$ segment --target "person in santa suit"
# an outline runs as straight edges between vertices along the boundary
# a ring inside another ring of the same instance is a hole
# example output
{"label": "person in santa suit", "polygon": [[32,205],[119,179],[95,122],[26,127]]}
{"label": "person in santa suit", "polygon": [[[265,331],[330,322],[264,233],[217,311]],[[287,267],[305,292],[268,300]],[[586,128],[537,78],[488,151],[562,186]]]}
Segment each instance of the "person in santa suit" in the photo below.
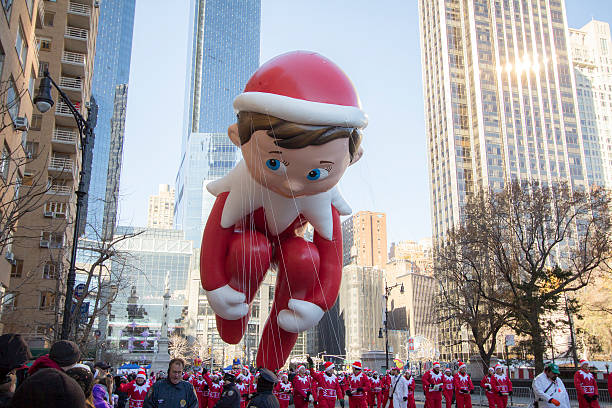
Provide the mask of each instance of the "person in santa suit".
{"label": "person in santa suit", "polygon": [[408,393],[407,408],[416,408],[415,395],[414,396],[416,385],[416,383],[414,378],[412,375],[410,370],[406,370],[404,374],[404,378],[405,377],[407,381]]}
{"label": "person in santa suit", "polygon": [[[248,326],[250,305],[271,264],[278,265],[276,290],[273,304],[258,347],[257,366],[277,370],[284,365],[300,333],[315,326],[337,299],[342,275],[342,236],[340,216],[352,212],[336,186],[347,169],[359,160],[363,152],[361,146],[362,130],[367,124],[367,117],[361,109],[358,96],[349,78],[333,62],[313,52],[297,51],[281,55],[265,63],[253,74],[242,93],[236,97],[233,104],[238,120],[228,128],[229,139],[241,149],[243,159],[225,177],[207,184],[207,190],[217,197],[203,232],[200,268],[202,284],[211,307],[216,315],[218,332],[225,343],[238,344]],[[315,229],[312,243],[299,235],[307,222]]]}
{"label": "person in santa suit", "polygon": [[148,382],[146,372],[144,369],[140,369],[134,381],[127,383],[121,384],[120,391],[128,394],[129,398],[129,403],[128,408],[139,408],[143,407],[145,398],[148,391],[152,384]]}
{"label": "person in santa suit", "polygon": [[598,397],[599,399],[599,393],[596,379],[589,369],[589,361],[582,359],[579,363],[580,369],[574,374],[574,383],[577,393],[579,404],[579,408],[599,408]]}
{"label": "person in santa suit", "polygon": [[382,400],[381,396],[382,392],[382,381],[377,372],[373,372],[372,376],[373,377],[369,378],[370,382],[370,391],[368,395],[369,396],[368,401],[368,407],[373,408],[374,407],[381,408],[382,404]]}
{"label": "person in santa suit", "polygon": [[503,368],[501,364],[496,364],[495,369],[491,382],[492,388],[495,395],[495,402],[497,408],[506,408],[507,406],[508,397],[512,392],[512,384],[508,376],[503,372]]}
{"label": "person in santa suit", "polygon": [[308,406],[309,402],[315,402],[315,393],[314,382],[311,377],[307,373],[305,365],[299,365],[297,370],[298,374],[294,378],[292,383],[293,389],[293,399],[295,408],[303,408]]}
{"label": "person in santa suit", "polygon": [[292,384],[288,380],[288,374],[284,373],[280,375],[281,382],[276,383],[274,389],[274,393],[276,396],[280,405],[280,408],[288,408],[293,390]]}
{"label": "person in santa suit", "polygon": [[223,387],[222,378],[217,374],[213,374],[207,382],[208,387],[209,387],[208,408],[213,408],[217,403],[220,400]]}
{"label": "person in santa suit", "polygon": [[197,366],[194,370],[194,374],[189,381],[194,388],[198,400],[198,404],[199,408],[207,408],[207,401],[205,401],[203,394],[203,386],[205,382],[201,372],[202,368]]}
{"label": "person in santa suit", "polygon": [[251,391],[251,385],[248,380],[241,374],[236,379],[236,387],[240,395],[240,408],[247,408],[248,402],[252,396]]}
{"label": "person in santa suit", "polygon": [[441,408],[443,381],[443,374],[440,370],[440,362],[434,362],[432,370],[426,371],[422,377],[422,384],[425,396],[425,406],[428,408]]}
{"label": "person in santa suit", "polygon": [[457,408],[472,408],[471,398],[470,394],[474,391],[474,386],[470,377],[467,371],[467,367],[463,362],[458,362],[459,366],[459,370],[454,377],[454,387],[456,396],[457,404]]}
{"label": "person in santa suit", "polygon": [[307,358],[310,374],[318,387],[317,401],[320,408],[334,408],[337,399],[344,400],[344,393],[340,385],[339,379],[335,375],[334,371],[335,365],[331,362],[324,362],[324,372],[322,373],[314,370],[314,364],[312,359],[309,357]]}
{"label": "person in santa suit", "polygon": [[366,408],[367,406],[366,394],[369,390],[369,382],[366,375],[362,371],[362,365],[360,361],[357,361],[352,364],[352,374],[348,376],[347,381],[348,389],[345,391],[349,398],[349,408]]}
{"label": "person in santa suit", "polygon": [[443,394],[445,400],[446,408],[451,408],[454,401],[454,378],[452,374],[452,370],[448,367],[444,369],[443,382],[443,390],[442,394]]}
{"label": "person in santa suit", "polygon": [[381,379],[382,387],[382,407],[384,408],[386,407],[389,396],[390,377],[389,370],[386,370],[384,377],[383,375]]}
{"label": "person in santa suit", "polygon": [[492,389],[492,385],[491,383],[494,372],[495,371],[493,367],[489,367],[488,374],[483,377],[480,384],[481,388],[485,390],[485,392],[488,402],[489,408],[495,408],[495,395]]}

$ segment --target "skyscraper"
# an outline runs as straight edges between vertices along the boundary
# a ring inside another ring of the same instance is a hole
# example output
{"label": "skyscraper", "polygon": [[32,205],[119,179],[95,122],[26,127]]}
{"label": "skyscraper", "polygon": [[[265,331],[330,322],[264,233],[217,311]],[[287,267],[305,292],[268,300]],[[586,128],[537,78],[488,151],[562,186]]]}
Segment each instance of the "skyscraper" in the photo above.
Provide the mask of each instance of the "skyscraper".
{"label": "skyscraper", "polygon": [[519,1],[449,0],[442,2],[419,0],[423,71],[424,95],[429,162],[433,237],[434,242],[444,236],[445,232],[459,221],[466,195],[480,188],[501,189],[510,179],[539,180],[545,182],[568,181],[573,188],[588,186],[582,143],[582,136],[577,121],[577,107],[572,65],[569,55],[568,34],[563,0],[533,0],[529,4]]}
{"label": "skyscraper", "polygon": [[148,222],[147,224],[148,228],[168,229],[172,229],[173,225],[174,205],[175,197],[174,190],[175,189],[166,184],[159,184],[159,191],[158,195],[153,195],[149,197],[148,218]]}
{"label": "skyscraper", "polygon": [[239,151],[229,140],[226,133],[227,127],[236,121],[232,106],[233,99],[243,90],[246,83],[259,64],[260,20],[261,5],[259,0],[191,0],[191,9],[189,39],[189,52],[187,64],[184,128],[182,138],[182,157],[176,180],[175,226],[184,230],[187,238],[198,246],[213,198],[205,189],[206,184],[225,175],[235,165]]}
{"label": "skyscraper", "polygon": [[592,20],[580,29],[569,29],[574,70],[576,81],[578,105],[584,142],[585,155],[587,171],[590,183],[608,188],[612,187],[612,71],[612,41],[609,24],[601,21]]}
{"label": "skyscraper", "polygon": [[347,265],[352,263],[361,266],[375,266],[383,270],[387,262],[386,214],[382,213],[366,211],[361,211],[354,214],[342,222],[343,248],[343,264]]}
{"label": "skyscraper", "polygon": [[125,115],[127,104],[127,86],[129,78],[134,20],[136,0],[114,0],[99,2],[99,29],[97,39],[97,51],[95,55],[92,93],[99,106],[93,151],[90,186],[88,194],[87,219],[88,226],[86,230],[90,236],[103,234],[103,238],[112,238],[116,217],[118,193],[124,132]]}
{"label": "skyscraper", "polygon": [[[429,163],[432,225],[434,246],[443,239],[447,231],[460,221],[467,196],[480,189],[500,189],[511,180],[537,180],[549,184],[559,181],[567,181],[571,188],[589,187],[583,151],[582,131],[578,126],[576,93],[572,63],[569,56],[568,33],[563,0],[539,0],[523,1],[447,0],[442,2],[419,0],[424,97]],[[441,359],[468,358],[469,349],[459,345],[466,344],[467,330],[451,322],[450,327],[441,327],[440,341]]]}

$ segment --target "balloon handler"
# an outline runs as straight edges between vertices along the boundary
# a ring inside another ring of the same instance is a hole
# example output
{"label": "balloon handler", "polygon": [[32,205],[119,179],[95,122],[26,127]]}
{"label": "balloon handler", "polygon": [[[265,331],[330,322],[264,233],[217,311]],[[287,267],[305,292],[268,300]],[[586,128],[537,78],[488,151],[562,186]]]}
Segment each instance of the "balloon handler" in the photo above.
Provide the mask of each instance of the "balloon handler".
{"label": "balloon handler", "polygon": [[[202,284],[211,307],[215,313],[219,335],[227,343],[238,344],[248,326],[250,305],[269,267],[274,264],[278,270],[274,302],[258,347],[257,366],[275,370],[283,366],[300,333],[316,325],[327,310],[333,306],[340,288],[342,267],[342,240],[340,216],[352,212],[336,186],[348,167],[359,160],[363,152],[361,146],[362,130],[368,122],[354,87],[344,72],[332,62],[316,53],[297,51],[281,55],[262,65],[249,80],[243,93],[236,97],[233,104],[238,120],[228,128],[229,139],[241,149],[243,159],[224,177],[208,184],[207,188],[216,198],[203,234],[200,267]],[[302,237],[307,222],[315,229],[312,243]]]}

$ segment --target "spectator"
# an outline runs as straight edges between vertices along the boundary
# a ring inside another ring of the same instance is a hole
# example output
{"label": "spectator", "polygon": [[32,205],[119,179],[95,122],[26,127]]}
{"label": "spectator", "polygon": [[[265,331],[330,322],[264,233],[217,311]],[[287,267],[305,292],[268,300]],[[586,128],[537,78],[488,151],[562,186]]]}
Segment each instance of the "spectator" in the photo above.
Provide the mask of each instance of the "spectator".
{"label": "spectator", "polygon": [[115,408],[125,408],[127,403],[128,395],[126,392],[121,391],[121,388],[120,388],[122,384],[127,384],[128,382],[126,377],[119,376],[115,376],[114,379],[114,383],[115,393],[118,397],[118,401]]}
{"label": "spectator", "polygon": [[545,368],[544,372],[540,373],[533,381],[532,388],[539,408],[554,408],[558,407],[563,408],[570,408],[570,403],[568,394],[562,381],[557,377],[560,372],[559,367],[555,364],[548,364]]}
{"label": "spectator", "polygon": [[198,408],[198,401],[193,386],[188,382],[182,380],[183,371],[185,366],[184,360],[180,359],[172,359],[169,364],[168,373],[168,378],[156,381],[154,385],[149,390],[144,402],[144,408],[178,407],[185,408]]}
{"label": "spectator", "polygon": [[93,401],[95,408],[111,408],[110,400],[113,390],[113,384],[112,379],[108,376],[105,376],[97,378],[96,377],[95,384],[93,387],[92,393],[93,397]]}
{"label": "spectator", "polygon": [[112,369],[110,365],[104,362],[96,362],[94,366],[94,378],[103,377],[104,377],[109,374],[109,370]]}
{"label": "spectator", "polygon": [[27,378],[20,387],[16,390],[11,403],[13,408],[31,408],[35,407],[54,408],[86,408],[85,397],[83,391],[77,382],[60,370],[49,368],[43,368],[38,370],[35,374]]}
{"label": "spectator", "polygon": [[94,408],[93,398],[92,393],[94,378],[93,380],[93,375],[89,367],[82,365],[78,365],[74,367],[66,370],[66,374],[77,382],[83,391],[85,396],[85,400],[87,408]]}
{"label": "spectator", "polygon": [[73,367],[80,359],[80,351],[78,347],[74,342],[66,340],[60,340],[53,344],[48,355],[44,355],[38,358],[33,364],[28,371],[28,375],[32,375],[42,368],[53,368],[59,370],[66,370]]}
{"label": "spectator", "polygon": [[29,348],[21,336],[17,334],[5,334],[0,337],[0,408],[8,406],[17,385],[17,370],[21,369],[26,361],[32,359]]}

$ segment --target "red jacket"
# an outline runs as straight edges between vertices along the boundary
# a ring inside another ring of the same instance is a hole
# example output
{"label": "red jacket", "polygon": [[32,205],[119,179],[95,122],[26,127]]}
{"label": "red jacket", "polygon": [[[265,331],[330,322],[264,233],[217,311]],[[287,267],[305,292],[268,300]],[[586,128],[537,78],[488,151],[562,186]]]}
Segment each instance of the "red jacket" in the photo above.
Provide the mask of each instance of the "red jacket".
{"label": "red jacket", "polygon": [[129,403],[129,408],[138,408],[143,407],[145,397],[151,385],[150,381],[145,381],[143,385],[140,386],[134,381],[125,384],[121,384],[120,391],[127,393],[130,398]]}
{"label": "red jacket", "polygon": [[339,378],[335,375],[329,376],[323,373],[310,369],[311,375],[315,382],[319,390],[318,395],[318,399],[323,398],[331,398],[335,400],[337,398],[344,399],[344,393],[342,388],[340,384]]}
{"label": "red jacket", "polygon": [[316,396],[316,392],[313,382],[312,378],[308,375],[302,376],[298,374],[294,378],[292,382],[294,398],[301,398],[305,401],[309,400],[308,399],[308,392],[313,396],[313,400]]}
{"label": "red jacket", "polygon": [[408,386],[408,396],[412,396],[413,399],[416,386],[416,384],[415,380],[413,376],[410,376],[410,378],[407,378]]}
{"label": "red jacket", "polygon": [[453,384],[457,393],[464,393],[464,394],[468,393],[474,389],[474,387],[470,377],[466,372],[465,376],[460,373],[456,373],[454,377]]}
{"label": "red jacket", "polygon": [[492,388],[494,393],[499,394],[509,394],[512,390],[512,384],[509,378],[506,374],[499,375],[493,374],[491,381]]}
{"label": "red jacket", "polygon": [[370,388],[371,392],[377,394],[382,392],[383,384],[383,382],[381,378],[372,378],[374,377],[370,378]]}
{"label": "red jacket", "polygon": [[[422,380],[423,389],[426,396],[430,393],[437,393],[442,391],[443,379],[444,374],[440,371],[437,375],[433,370],[429,370],[423,375]],[[438,391],[434,391],[433,389],[429,389],[431,385],[440,385]]]}
{"label": "red jacket", "polygon": [[451,376],[447,376],[445,373],[442,377],[443,381],[443,393],[446,394],[452,395],[454,388],[454,378],[451,374]]}
{"label": "red jacket", "polygon": [[578,370],[574,376],[574,383],[577,393],[578,397],[583,397],[586,395],[591,396],[598,395],[598,389],[597,382],[594,376],[591,372],[586,372],[582,370]]}
{"label": "red jacket", "polygon": [[275,384],[274,389],[274,393],[277,397],[279,401],[281,400],[286,401],[290,401],[291,393],[293,392],[293,388],[291,383],[287,382],[288,383],[279,382]]}
{"label": "red jacket", "polygon": [[489,396],[495,395],[494,394],[491,382],[492,380],[492,376],[490,375],[486,375],[481,381],[480,386],[486,391],[486,395]]}
{"label": "red jacket", "polygon": [[369,391],[370,387],[369,379],[367,377],[362,371],[356,376],[353,374],[351,374],[347,377],[345,381],[347,382],[348,388],[351,392],[350,398],[364,398],[366,393]]}

